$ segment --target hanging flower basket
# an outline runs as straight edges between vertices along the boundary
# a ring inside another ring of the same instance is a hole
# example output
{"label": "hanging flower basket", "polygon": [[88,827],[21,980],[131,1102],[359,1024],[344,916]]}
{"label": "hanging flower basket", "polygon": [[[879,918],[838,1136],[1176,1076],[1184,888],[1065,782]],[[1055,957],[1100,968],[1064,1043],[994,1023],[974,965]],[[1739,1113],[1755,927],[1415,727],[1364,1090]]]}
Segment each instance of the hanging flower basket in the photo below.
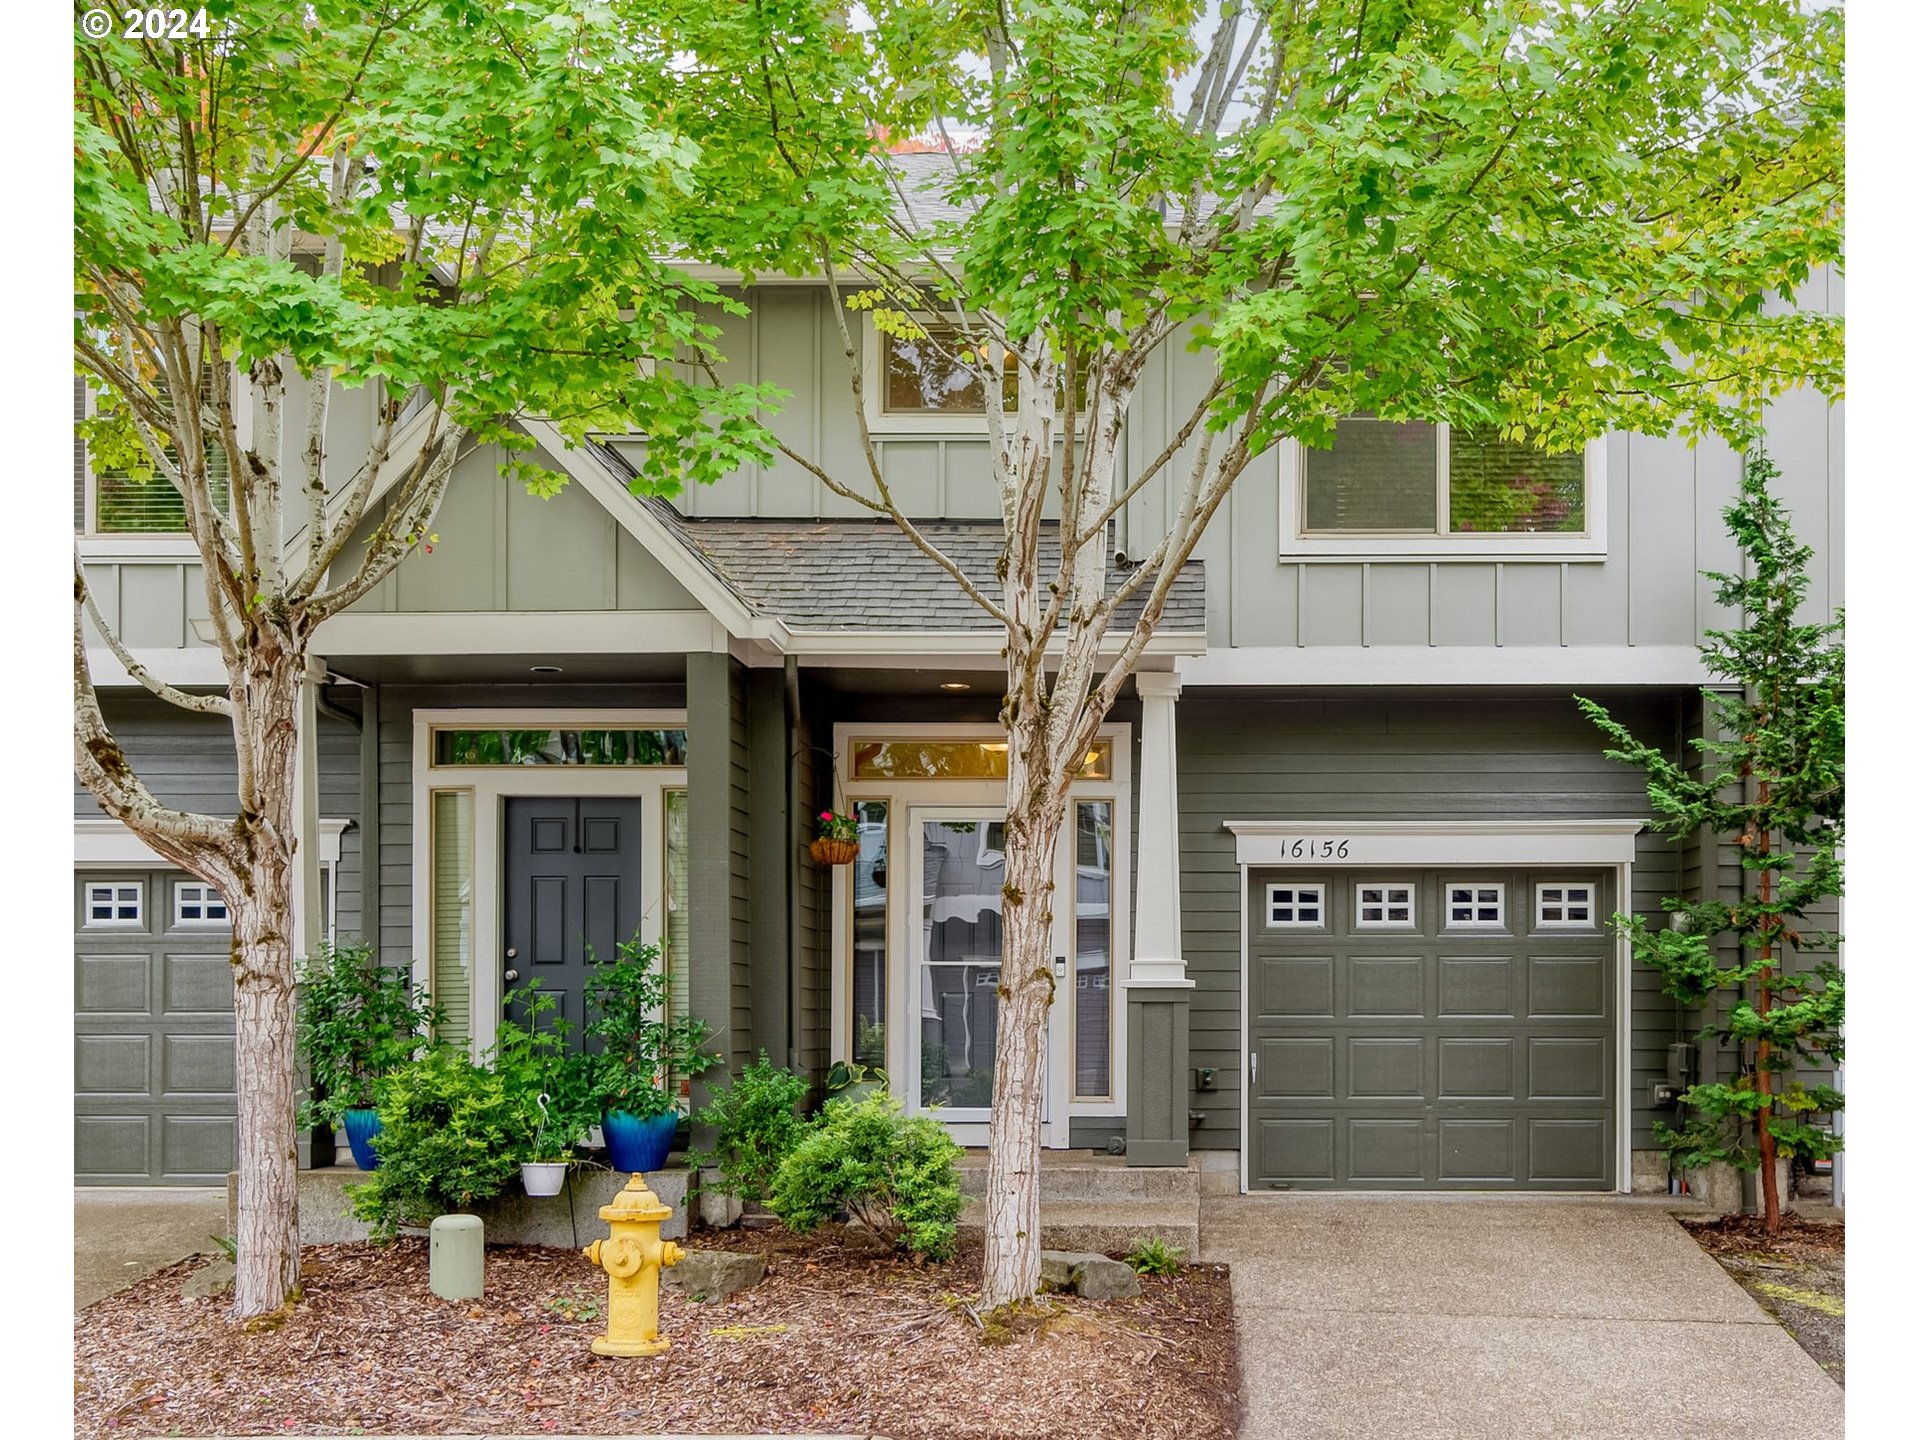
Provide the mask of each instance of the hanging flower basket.
{"label": "hanging flower basket", "polygon": [[810,843],[810,852],[815,862],[826,865],[840,865],[849,864],[856,860],[860,849],[858,824],[853,816],[830,810],[820,812],[815,821],[816,836]]}
{"label": "hanging flower basket", "polygon": [[826,865],[843,865],[852,863],[859,855],[859,845],[857,841],[820,837],[810,842],[810,852],[815,862]]}

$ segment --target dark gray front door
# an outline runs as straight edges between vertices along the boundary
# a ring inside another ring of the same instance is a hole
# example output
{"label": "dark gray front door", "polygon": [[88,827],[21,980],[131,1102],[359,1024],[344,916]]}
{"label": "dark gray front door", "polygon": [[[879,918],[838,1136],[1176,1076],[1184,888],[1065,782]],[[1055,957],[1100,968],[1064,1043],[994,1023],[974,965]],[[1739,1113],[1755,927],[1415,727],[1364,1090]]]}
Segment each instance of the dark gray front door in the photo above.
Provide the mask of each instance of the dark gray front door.
{"label": "dark gray front door", "polygon": [[231,944],[224,902],[203,882],[181,871],[81,871],[77,877],[75,931],[75,1183],[83,1185],[220,1185],[234,1165],[236,1139]]}
{"label": "dark gray front door", "polygon": [[577,1043],[583,1026],[583,992],[590,952],[604,960],[614,959],[618,943],[633,937],[641,919],[641,801],[636,798],[573,798],[513,797],[505,801],[505,953],[501,960],[509,1017],[518,1018],[522,1008],[514,1000],[537,978],[541,992],[555,996],[559,1004],[549,1017],[566,1020]]}
{"label": "dark gray front door", "polygon": [[1603,925],[1614,906],[1611,877],[1595,871],[1251,871],[1248,894],[1250,1188],[1611,1189],[1615,1168],[1615,1063],[1614,943]]}

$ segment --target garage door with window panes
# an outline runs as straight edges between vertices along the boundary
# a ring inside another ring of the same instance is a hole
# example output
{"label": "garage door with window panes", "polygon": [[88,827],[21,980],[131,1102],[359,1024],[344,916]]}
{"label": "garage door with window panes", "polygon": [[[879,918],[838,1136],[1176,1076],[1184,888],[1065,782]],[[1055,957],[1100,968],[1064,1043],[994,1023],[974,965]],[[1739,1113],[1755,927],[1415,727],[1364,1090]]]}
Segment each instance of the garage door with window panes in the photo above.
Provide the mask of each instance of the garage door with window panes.
{"label": "garage door with window panes", "polygon": [[157,870],[79,871],[76,878],[75,989],[75,1180],[82,1185],[223,1185],[235,1157],[234,1053],[229,921],[219,890],[184,872]]}
{"label": "garage door with window panes", "polygon": [[1290,872],[1250,871],[1248,933],[1249,1188],[1598,1190],[1615,1184],[1615,945],[1603,922],[1614,906],[1611,875],[1596,872],[1411,870]]}

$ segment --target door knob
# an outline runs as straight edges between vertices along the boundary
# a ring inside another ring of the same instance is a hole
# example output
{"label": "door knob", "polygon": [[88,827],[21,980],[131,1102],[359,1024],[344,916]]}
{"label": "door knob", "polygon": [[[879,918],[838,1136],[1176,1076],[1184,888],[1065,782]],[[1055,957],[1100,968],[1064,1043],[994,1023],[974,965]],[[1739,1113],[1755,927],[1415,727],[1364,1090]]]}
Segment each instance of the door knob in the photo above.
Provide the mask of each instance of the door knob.
{"label": "door knob", "polygon": [[510,983],[515,981],[519,978],[517,969],[509,968],[504,973],[504,979]]}

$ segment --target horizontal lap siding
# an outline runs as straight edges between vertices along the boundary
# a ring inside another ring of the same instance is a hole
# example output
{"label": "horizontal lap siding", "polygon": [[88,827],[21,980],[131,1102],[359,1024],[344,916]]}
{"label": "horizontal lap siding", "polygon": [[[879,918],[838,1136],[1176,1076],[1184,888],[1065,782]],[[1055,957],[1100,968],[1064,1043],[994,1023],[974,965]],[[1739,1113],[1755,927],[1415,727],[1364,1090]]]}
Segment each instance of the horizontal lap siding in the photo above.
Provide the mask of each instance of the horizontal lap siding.
{"label": "horizontal lap siding", "polygon": [[[1217,1068],[1219,1090],[1190,1097],[1204,1119],[1193,1135],[1196,1148],[1238,1148],[1240,1119],[1241,887],[1228,819],[1390,820],[1643,818],[1648,808],[1638,773],[1602,757],[1600,738],[1567,697],[1451,700],[1416,698],[1281,700],[1212,698],[1190,689],[1177,706],[1183,942],[1192,992],[1190,1040],[1192,1065]],[[1651,1145],[1651,1116],[1643,1109],[1647,1083],[1665,1074],[1665,1047],[1674,1034],[1672,1003],[1659,994],[1657,975],[1630,975],[1633,1146]],[[1645,833],[1637,842],[1632,902],[1638,913],[1653,909],[1680,883],[1679,848]],[[1614,713],[1651,742],[1675,745],[1679,718],[1675,697],[1632,697],[1613,702]]]}
{"label": "horizontal lap siding", "polygon": [[[237,813],[237,770],[231,725],[222,717],[191,713],[147,695],[110,694],[102,698],[103,714],[138,776],[164,805],[225,818]],[[362,908],[359,732],[350,724],[322,714],[319,723],[319,806],[321,818],[353,821],[341,839],[341,860],[335,871],[337,935],[346,940],[360,933]],[[75,781],[75,819],[97,819],[103,814],[91,793]]]}

